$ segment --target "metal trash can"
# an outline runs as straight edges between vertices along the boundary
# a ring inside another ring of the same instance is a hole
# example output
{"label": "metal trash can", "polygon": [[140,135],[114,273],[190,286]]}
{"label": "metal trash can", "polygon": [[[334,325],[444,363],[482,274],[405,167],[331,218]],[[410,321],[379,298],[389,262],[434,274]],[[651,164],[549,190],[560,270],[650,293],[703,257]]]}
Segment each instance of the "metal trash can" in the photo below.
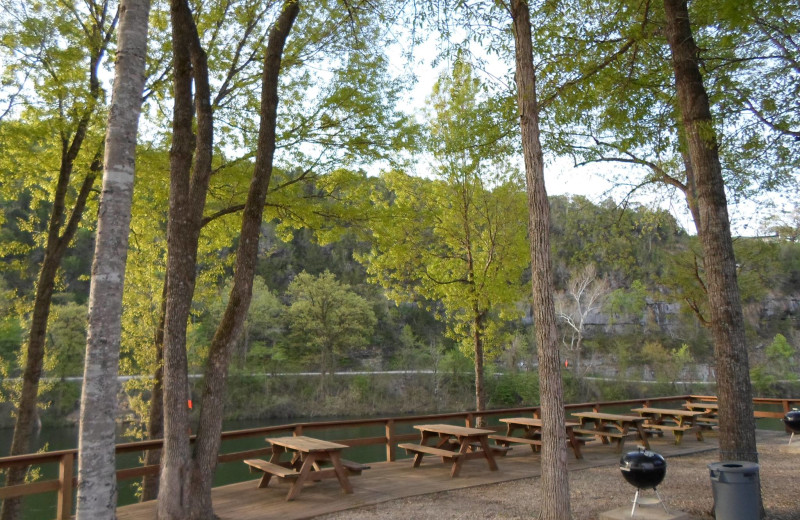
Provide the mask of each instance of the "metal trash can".
{"label": "metal trash can", "polygon": [[759,465],[753,462],[739,461],[728,461],[708,464],[712,484],[715,518],[719,520],[759,520],[760,510],[760,496]]}

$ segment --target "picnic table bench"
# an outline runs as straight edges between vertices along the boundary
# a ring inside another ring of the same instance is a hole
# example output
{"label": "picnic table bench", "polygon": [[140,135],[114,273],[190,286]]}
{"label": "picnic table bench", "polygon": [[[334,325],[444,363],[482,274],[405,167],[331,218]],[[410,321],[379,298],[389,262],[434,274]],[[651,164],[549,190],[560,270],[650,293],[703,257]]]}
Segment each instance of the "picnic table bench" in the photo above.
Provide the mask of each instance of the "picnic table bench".
{"label": "picnic table bench", "polygon": [[417,454],[428,454],[440,457],[445,461],[444,459],[450,459],[454,460],[462,455],[458,452],[451,449],[439,448],[432,446],[410,443],[398,444],[398,447],[406,450],[407,452]]}
{"label": "picnic table bench", "polygon": [[251,467],[250,468],[251,473],[257,471],[263,472],[264,474],[258,484],[258,488],[262,488],[267,487],[272,476],[285,479],[293,479],[299,477],[300,473],[293,468],[276,464],[260,459],[247,459],[242,462]]}
{"label": "picnic table bench", "polygon": [[[650,448],[647,438],[647,434],[642,425],[646,419],[644,417],[596,412],[574,412],[572,415],[580,420],[580,428],[573,428],[574,433],[590,436],[599,440],[604,444],[609,444],[612,438],[616,443],[617,451],[621,452],[628,437],[637,436],[646,449]],[[594,428],[588,428],[589,424],[593,424]]]}
{"label": "picnic table bench", "polygon": [[[287,463],[283,463],[283,465],[271,463],[262,459],[247,459],[242,461],[249,466],[251,471],[259,471],[270,474],[277,477],[290,479],[299,475],[299,472]],[[364,464],[344,459],[340,459],[341,465],[352,475],[360,475],[364,469],[370,469],[369,465]],[[321,468],[326,465],[326,461],[319,461],[318,464]],[[267,486],[258,486],[262,488]]]}
{"label": "picnic table bench", "polygon": [[[419,467],[425,454],[437,456],[444,462],[451,460],[453,464],[451,470],[451,477],[456,477],[459,473],[464,460],[479,458],[484,458],[487,462],[491,471],[498,470],[493,454],[494,450],[488,445],[487,436],[495,432],[491,430],[464,427],[445,424],[430,424],[428,425],[417,425],[413,427],[421,432],[421,440],[419,444],[405,443],[397,445],[408,453],[414,453],[413,467]],[[455,446],[450,440],[456,440]]]}
{"label": "picnic table bench", "polygon": [[661,432],[668,431],[674,435],[675,440],[675,444],[680,444],[684,433],[688,431],[695,431],[698,442],[704,440],[700,427],[694,422],[698,416],[702,416],[705,412],[679,409],[662,408],[644,407],[631,409],[647,419],[644,425],[645,429]]}

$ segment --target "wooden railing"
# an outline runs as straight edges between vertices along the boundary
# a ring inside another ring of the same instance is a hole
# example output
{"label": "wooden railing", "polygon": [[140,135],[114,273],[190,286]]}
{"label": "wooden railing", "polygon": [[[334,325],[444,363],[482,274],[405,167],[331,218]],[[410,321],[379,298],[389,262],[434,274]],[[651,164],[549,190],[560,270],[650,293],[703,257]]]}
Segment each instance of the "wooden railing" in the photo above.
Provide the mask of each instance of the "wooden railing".
{"label": "wooden railing", "polygon": [[[383,426],[384,435],[372,437],[342,438],[330,439],[352,447],[357,446],[381,445],[385,446],[385,461],[396,461],[397,443],[417,439],[419,433],[403,433],[403,425],[407,431],[411,425],[423,422],[461,420],[467,426],[474,426],[479,418],[489,419],[512,415],[528,414],[539,416],[539,406],[527,407],[411,416],[318,422],[305,422],[226,432],[221,433],[222,442],[237,439],[285,434],[299,435],[321,430],[333,430],[357,427]],[[59,464],[59,478],[0,488],[0,499],[24,496],[57,491],[57,520],[65,520],[70,518],[76,481],[74,465],[78,450],[74,449],[0,458],[0,471],[12,467],[51,464]],[[681,402],[688,400],[699,400],[716,401],[716,396],[686,395],[618,401],[592,402],[566,405],[566,412],[590,409],[597,411],[609,408],[648,406],[656,403]],[[755,407],[780,407],[781,411],[757,409],[753,415],[758,418],[781,418],[794,406],[800,405],[800,399],[784,399],[754,398]],[[160,465],[149,465],[117,470],[116,477],[118,482],[158,474]],[[262,448],[219,454],[218,463],[238,461],[271,453],[271,449],[266,445]],[[116,445],[116,453],[143,452],[163,447],[161,439],[120,444]],[[489,428],[500,428],[489,424]]]}

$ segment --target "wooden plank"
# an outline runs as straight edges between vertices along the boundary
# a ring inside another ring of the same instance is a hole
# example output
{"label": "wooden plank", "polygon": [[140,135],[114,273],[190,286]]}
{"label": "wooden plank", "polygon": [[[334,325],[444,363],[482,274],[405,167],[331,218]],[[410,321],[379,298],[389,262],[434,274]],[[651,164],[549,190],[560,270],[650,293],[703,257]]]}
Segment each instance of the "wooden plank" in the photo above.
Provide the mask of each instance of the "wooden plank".
{"label": "wooden plank", "polygon": [[618,438],[622,438],[636,435],[636,430],[629,431],[626,433],[603,430],[581,429],[577,428],[572,431],[578,434],[592,435],[605,437]]}
{"label": "wooden plank", "polygon": [[495,440],[497,442],[505,446],[511,443],[527,444],[532,445],[541,445],[543,441],[536,439],[532,439],[520,437],[515,437],[499,435],[488,435],[489,439]]}
{"label": "wooden plank", "polygon": [[61,484],[58,492],[57,503],[57,513],[56,518],[59,520],[69,520],[71,516],[73,497],[73,492],[74,456],[71,454],[66,454],[62,456],[59,466],[59,480]]}
{"label": "wooden plank", "polygon": [[244,451],[221,454],[218,457],[218,462],[223,463],[239,461],[254,457],[266,456],[272,454],[272,450],[269,446],[264,448],[262,448]]}
{"label": "wooden plank", "polygon": [[144,466],[117,470],[116,475],[117,480],[120,481],[137,478],[149,475],[157,475],[160,470],[160,465],[150,465]]}
{"label": "wooden plank", "polygon": [[494,433],[494,430],[481,429],[457,426],[446,424],[425,424],[423,425],[414,425],[414,428],[419,430],[422,432],[430,432],[438,434],[444,434],[458,436],[468,436]]}
{"label": "wooden plank", "polygon": [[672,432],[679,431],[684,432],[693,428],[693,426],[689,425],[679,426],[675,425],[655,424],[645,424],[645,428],[650,429],[654,429],[668,431],[674,431]]}
{"label": "wooden plank", "polygon": [[61,485],[59,480],[48,480],[11,486],[0,487],[0,499],[4,499],[9,498],[25,496],[59,490]]}
{"label": "wooden plank", "polygon": [[299,473],[293,469],[284,467],[270,462],[259,459],[250,459],[242,461],[252,468],[283,478],[295,478],[299,477]]}
{"label": "wooden plank", "polygon": [[[363,470],[371,469],[369,465],[368,465],[340,458],[340,461],[343,467],[351,474],[356,475],[360,475]],[[320,461],[320,465],[329,466],[333,462],[329,461]]]}
{"label": "wooden plank", "polygon": [[417,444],[404,443],[402,444],[398,444],[398,447],[404,449],[408,452],[419,453],[424,453],[446,458],[458,459],[462,455],[461,453],[429,446]]}
{"label": "wooden plank", "polygon": [[306,453],[317,452],[325,452],[333,450],[339,450],[347,448],[348,446],[341,444],[305,436],[292,436],[290,437],[267,438],[267,441],[275,445],[282,446],[289,449]]}
{"label": "wooden plank", "polygon": [[64,455],[70,454],[74,457],[77,456],[77,450],[61,450],[59,451],[36,453],[13,456],[9,456],[0,458],[0,468],[25,466],[59,462]]}

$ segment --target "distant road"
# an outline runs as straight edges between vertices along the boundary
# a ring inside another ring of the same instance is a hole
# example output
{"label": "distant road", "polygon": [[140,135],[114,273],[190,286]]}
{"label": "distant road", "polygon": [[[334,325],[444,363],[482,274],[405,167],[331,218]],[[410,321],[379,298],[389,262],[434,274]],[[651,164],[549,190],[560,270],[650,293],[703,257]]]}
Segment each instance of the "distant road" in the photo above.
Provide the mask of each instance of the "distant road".
{"label": "distant road", "polygon": [[[432,370],[396,370],[394,371],[356,371],[336,372],[332,375],[340,376],[359,375],[391,375],[414,374],[432,374],[436,372]],[[284,372],[280,373],[264,373],[242,374],[236,374],[237,376],[252,377],[276,377],[299,376],[321,376],[320,372]],[[71,376],[63,378],[43,377],[40,381],[56,381],[83,382],[83,376]],[[152,375],[123,375],[118,377],[118,381],[123,382],[131,380],[152,379]],[[204,376],[201,374],[190,374],[189,379],[199,379]],[[19,382],[22,378],[6,378],[5,381]]]}
{"label": "distant road", "polygon": [[[339,376],[376,375],[432,374],[437,373],[432,370],[390,370],[388,371],[352,371],[336,372],[332,375]],[[237,376],[252,377],[291,377],[289,376],[309,377],[320,376],[321,372],[283,372],[279,373],[270,373],[236,374]],[[602,377],[586,376],[583,378],[589,380],[634,383],[652,384],[663,383],[662,381],[648,380],[621,380],[617,378],[609,377]],[[123,382],[131,380],[152,379],[152,375],[125,375],[117,377],[119,381]],[[696,381],[677,381],[673,384],[710,384],[716,381],[706,381],[698,380]],[[73,382],[83,382],[83,376],[64,377],[63,380]],[[199,379],[203,377],[202,374],[190,374],[189,379]],[[43,381],[58,381],[62,378],[42,378]],[[8,378],[7,381],[20,381],[20,378]],[[501,372],[494,375],[503,375]]]}

